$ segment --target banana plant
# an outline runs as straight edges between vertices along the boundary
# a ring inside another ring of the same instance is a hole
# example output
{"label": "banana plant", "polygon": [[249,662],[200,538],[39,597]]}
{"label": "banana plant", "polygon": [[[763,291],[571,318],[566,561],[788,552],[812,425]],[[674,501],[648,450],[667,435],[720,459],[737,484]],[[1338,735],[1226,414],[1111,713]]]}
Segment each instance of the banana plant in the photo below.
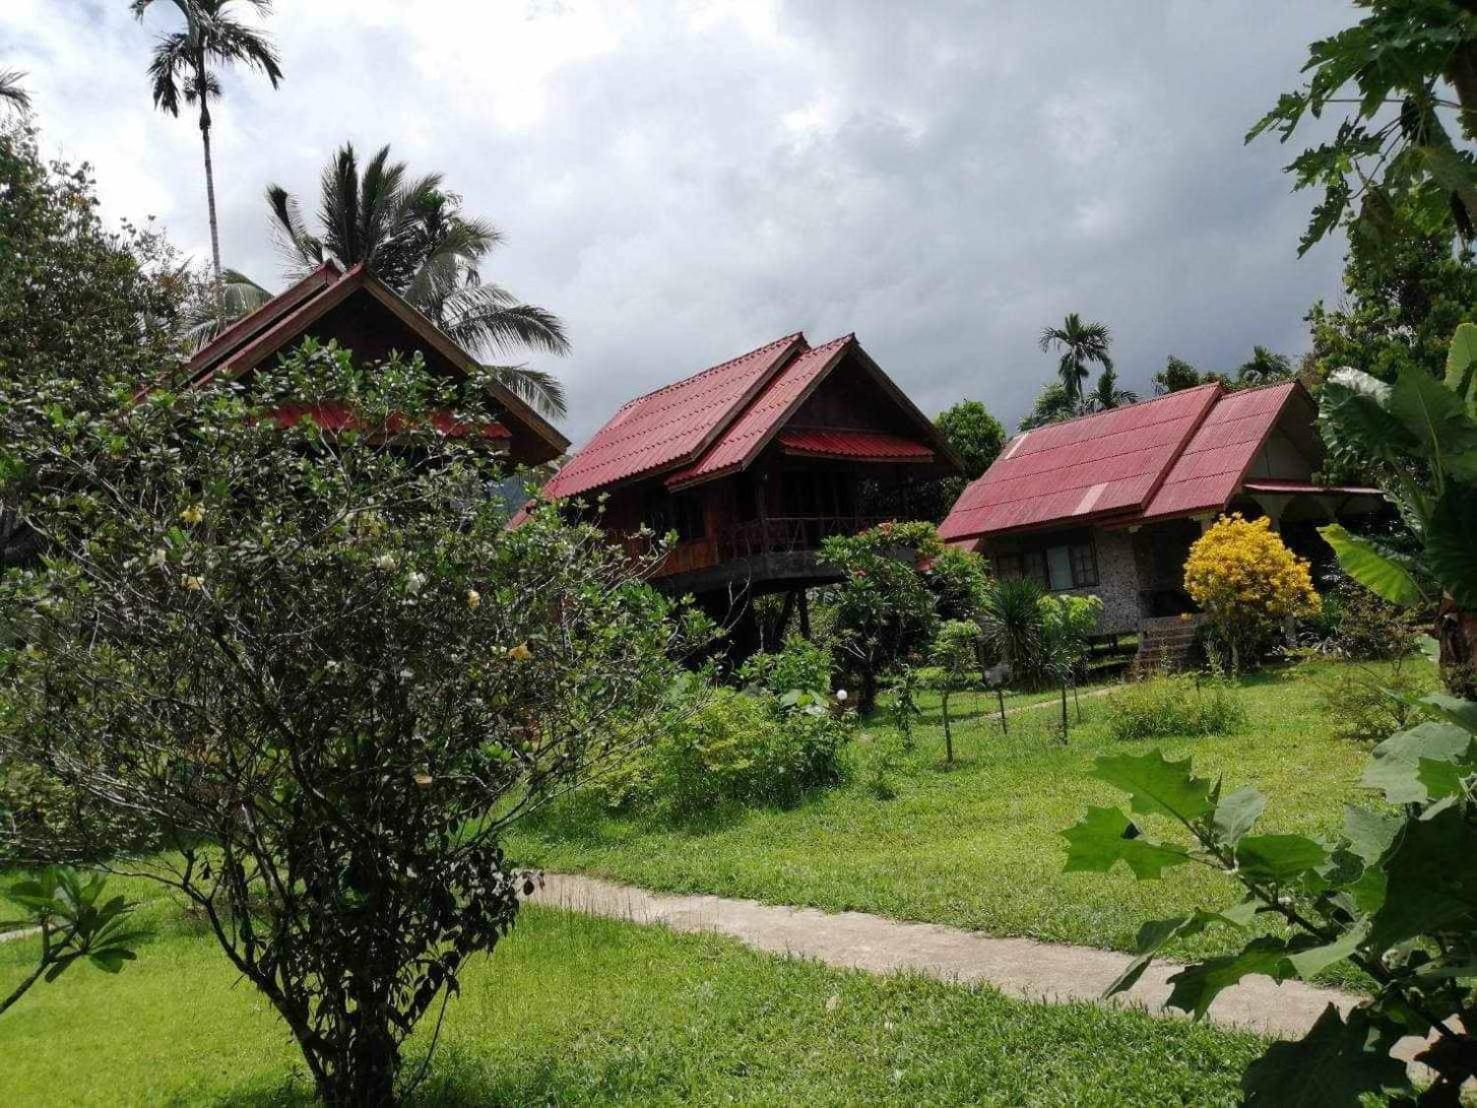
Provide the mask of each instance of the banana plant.
{"label": "banana plant", "polygon": [[49,866],[37,877],[13,884],[5,895],[26,913],[22,919],[0,923],[0,932],[20,927],[33,927],[40,931],[41,949],[38,964],[9,995],[0,1000],[0,1013],[4,1013],[43,977],[49,984],[82,958],[109,973],[119,973],[126,962],[136,959],[133,944],[147,933],[128,929],[127,920],[135,905],[119,895],[103,901],[106,877],[99,874],[85,880],[70,866]]}
{"label": "banana plant", "polygon": [[1392,385],[1355,369],[1343,368],[1331,375],[1321,394],[1322,434],[1335,454],[1355,458],[1373,467],[1417,542],[1415,553],[1402,553],[1377,540],[1355,536],[1336,524],[1321,529],[1345,572],[1383,598],[1400,606],[1437,610],[1433,633],[1440,646],[1441,667],[1452,692],[1477,696],[1477,528],[1477,326],[1462,323],[1453,338],[1443,382],[1416,368],[1402,369]]}

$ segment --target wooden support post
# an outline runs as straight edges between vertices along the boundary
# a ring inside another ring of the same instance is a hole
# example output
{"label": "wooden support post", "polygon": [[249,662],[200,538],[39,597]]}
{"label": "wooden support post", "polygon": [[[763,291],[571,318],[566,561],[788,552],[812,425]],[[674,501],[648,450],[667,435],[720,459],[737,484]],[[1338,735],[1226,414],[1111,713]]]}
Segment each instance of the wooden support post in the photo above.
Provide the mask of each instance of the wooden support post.
{"label": "wooden support post", "polygon": [[789,590],[786,594],[782,610],[776,631],[776,642],[775,647],[778,649],[782,648],[786,635],[786,629],[790,620],[795,604],[796,597],[795,590]]}
{"label": "wooden support post", "polygon": [[800,634],[807,641],[811,640],[811,631],[807,589],[801,587],[798,592]]}

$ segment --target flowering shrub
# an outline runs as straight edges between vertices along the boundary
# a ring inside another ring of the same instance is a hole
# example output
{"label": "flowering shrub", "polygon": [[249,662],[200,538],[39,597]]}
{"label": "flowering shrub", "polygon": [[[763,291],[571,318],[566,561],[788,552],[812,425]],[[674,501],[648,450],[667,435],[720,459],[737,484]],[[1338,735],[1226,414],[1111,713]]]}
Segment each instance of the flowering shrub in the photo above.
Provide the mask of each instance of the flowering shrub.
{"label": "flowering shrub", "polygon": [[1223,517],[1193,544],[1185,566],[1184,585],[1193,600],[1206,612],[1213,635],[1230,653],[1232,669],[1238,668],[1244,656],[1254,657],[1286,618],[1314,615],[1320,608],[1307,563],[1290,552],[1265,518],[1249,521],[1236,513]]}

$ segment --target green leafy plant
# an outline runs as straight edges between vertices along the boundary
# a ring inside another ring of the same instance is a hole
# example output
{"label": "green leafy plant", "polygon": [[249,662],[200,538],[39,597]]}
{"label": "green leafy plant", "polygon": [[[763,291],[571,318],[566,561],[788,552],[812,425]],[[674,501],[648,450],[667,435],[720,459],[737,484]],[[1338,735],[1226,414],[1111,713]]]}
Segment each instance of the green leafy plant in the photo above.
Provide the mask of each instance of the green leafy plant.
{"label": "green leafy plant", "polygon": [[934,598],[917,568],[918,560],[934,558],[943,550],[935,528],[926,522],[885,523],[853,536],[839,535],[826,538],[820,552],[821,563],[841,571],[841,582],[827,590],[831,615],[831,643],[840,664],[858,692],[858,711],[867,712],[874,708],[880,682],[931,641],[938,622]]}
{"label": "green leafy plant", "polygon": [[830,688],[834,662],[829,650],[798,635],[790,635],[777,653],[757,652],[740,664],[738,678],[746,684],[760,685],[777,694],[798,690],[824,695]]}
{"label": "green leafy plant", "polygon": [[[0,600],[26,644],[0,667],[0,761],[38,766],[119,810],[147,817],[170,849],[134,862],[132,869],[167,886],[198,912],[225,956],[284,1020],[323,1099],[393,1105],[426,1071],[402,1073],[402,1045],[423,1017],[450,1003],[467,960],[502,941],[532,883],[501,851],[507,824],[640,747],[686,651],[689,621],[641,578],[645,571],[593,525],[569,523],[547,507],[510,530],[503,505],[486,493],[507,471],[482,436],[438,429],[437,412],[470,429],[497,417],[482,377],[438,375],[418,358],[362,366],[333,346],[305,343],[247,386],[224,379],[138,397],[138,378],[106,370],[95,382],[57,375],[65,360],[38,352],[0,380],[0,500],[21,503],[47,554],[35,567],[0,577]],[[33,854],[66,850],[70,835],[8,844]]]}
{"label": "green leafy plant", "polygon": [[77,961],[84,959],[108,973],[118,974],[126,963],[137,958],[133,947],[147,932],[127,929],[128,918],[136,906],[120,895],[103,900],[107,877],[99,873],[85,879],[69,866],[52,865],[44,868],[38,876],[14,883],[6,892],[6,897],[25,912],[22,919],[0,923],[0,932],[20,927],[35,927],[40,935],[39,963],[8,995],[0,999],[0,1014],[9,1009],[39,981],[53,982]]}
{"label": "green leafy plant", "polygon": [[762,689],[708,691],[698,688],[672,704],[657,735],[635,755],[599,778],[592,787],[612,809],[646,812],[663,817],[687,819],[708,813],[724,802],[752,805],[790,805],[812,790],[841,780],[840,751],[850,737],[850,719],[832,712],[822,700],[796,690],[779,697]]}
{"label": "green leafy plant", "polygon": [[919,678],[917,668],[905,664],[899,667],[892,685],[893,696],[888,705],[888,715],[900,737],[903,749],[910,750],[914,747],[914,729],[917,719],[922,713],[917,701]]}
{"label": "green leafy plant", "polygon": [[[1128,795],[1129,810],[1095,806],[1066,832],[1068,872],[1108,872],[1121,862],[1140,880],[1156,879],[1172,866],[1201,865],[1220,871],[1244,893],[1237,905],[1145,923],[1139,931],[1136,958],[1109,990],[1110,995],[1130,988],[1165,945],[1216,927],[1245,936],[1241,951],[1190,964],[1172,976],[1168,1005],[1202,1018],[1221,991],[1250,974],[1311,980],[1340,964],[1352,965],[1373,979],[1377,988],[1345,1017],[1332,1004],[1301,1041],[1275,1044],[1245,1072],[1244,1087],[1249,1104],[1356,1104],[1363,1093],[1387,1092],[1423,1104],[1456,1104],[1462,1083],[1477,1074],[1477,1043],[1467,1029],[1477,1027],[1472,987],[1477,971],[1477,768],[1477,703],[1433,693],[1420,702],[1431,718],[1376,746],[1362,782],[1398,809],[1348,808],[1342,834],[1323,838],[1254,831],[1268,799],[1251,786],[1227,791],[1220,782],[1194,776],[1190,759],[1170,761],[1159,751],[1098,757],[1094,775]],[[1390,1048],[1408,1034],[1432,1039],[1418,1058],[1437,1075],[1431,1087],[1416,1091]],[[1180,833],[1174,838],[1151,838],[1150,827],[1167,823]],[[1256,925],[1263,918],[1281,925],[1274,934]]]}
{"label": "green leafy plant", "polygon": [[1041,682],[1045,675],[1045,615],[1041,602],[1046,594],[1039,584],[1027,577],[996,581],[987,598],[980,620],[987,655],[1009,666],[1014,680],[1028,685]]}
{"label": "green leafy plant", "polygon": [[1126,685],[1107,696],[1104,711],[1110,733],[1119,741],[1167,737],[1225,734],[1239,730],[1246,722],[1245,710],[1231,689],[1221,681],[1199,682],[1187,675],[1155,677]]}
{"label": "green leafy plant", "polygon": [[949,708],[951,693],[969,688],[977,678],[977,667],[979,627],[967,621],[950,620],[943,623],[930,649],[930,659],[937,668],[937,686],[941,695],[941,709],[944,728],[947,763],[952,764],[954,760],[951,718]]}
{"label": "green leafy plant", "polygon": [[1449,690],[1460,695],[1477,695],[1477,507],[1477,325],[1463,324],[1452,338],[1445,381],[1436,381],[1418,367],[1402,367],[1392,385],[1352,368],[1336,371],[1325,385],[1320,399],[1323,436],[1336,457],[1354,457],[1373,469],[1409,527],[1417,552],[1407,554],[1385,541],[1353,535],[1337,523],[1319,531],[1335,551],[1344,572],[1387,601],[1402,608],[1437,609],[1433,634],[1440,645],[1440,659]]}

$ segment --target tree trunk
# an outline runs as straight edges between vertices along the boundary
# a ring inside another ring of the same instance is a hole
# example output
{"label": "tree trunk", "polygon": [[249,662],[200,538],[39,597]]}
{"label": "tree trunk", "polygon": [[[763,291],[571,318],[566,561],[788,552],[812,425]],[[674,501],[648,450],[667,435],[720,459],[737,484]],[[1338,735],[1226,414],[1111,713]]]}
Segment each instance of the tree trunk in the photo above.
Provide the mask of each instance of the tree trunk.
{"label": "tree trunk", "polygon": [[224,296],[216,201],[213,179],[213,166],[210,136],[211,118],[203,96],[201,102],[200,126],[203,147],[209,227],[211,240],[217,321],[223,325],[225,321]]}
{"label": "tree trunk", "polygon": [[1433,632],[1439,645],[1439,662],[1442,678],[1450,694],[1468,699],[1477,699],[1477,613],[1463,610],[1447,595],[1439,607]]}

